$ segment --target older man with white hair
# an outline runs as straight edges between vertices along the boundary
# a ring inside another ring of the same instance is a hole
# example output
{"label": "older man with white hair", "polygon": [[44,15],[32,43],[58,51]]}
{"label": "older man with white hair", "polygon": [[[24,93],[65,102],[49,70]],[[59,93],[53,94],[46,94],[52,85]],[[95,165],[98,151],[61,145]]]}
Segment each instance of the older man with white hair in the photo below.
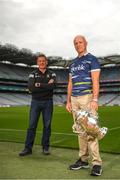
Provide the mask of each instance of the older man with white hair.
{"label": "older man with white hair", "polygon": [[[81,35],[77,35],[74,39],[74,46],[78,54],[78,55],[72,62],[69,67],[69,79],[68,83],[67,102],[66,107],[67,111],[72,112],[73,114],[74,122],[75,120],[75,111],[82,110],[86,110],[91,112],[94,118],[96,116],[98,108],[99,87],[100,67],[99,63],[96,57],[91,54],[87,52],[87,42],[85,37]],[[79,152],[79,159],[73,164],[69,166],[70,171],[71,170],[77,170],[83,168],[89,168],[88,159],[89,161],[89,156],[91,156],[91,160],[92,166],[91,175],[96,176],[100,176],[102,172],[102,161],[99,152],[99,147],[98,138],[93,136],[85,131],[85,130],[81,125],[81,133],[79,133],[78,138],[80,151]]]}

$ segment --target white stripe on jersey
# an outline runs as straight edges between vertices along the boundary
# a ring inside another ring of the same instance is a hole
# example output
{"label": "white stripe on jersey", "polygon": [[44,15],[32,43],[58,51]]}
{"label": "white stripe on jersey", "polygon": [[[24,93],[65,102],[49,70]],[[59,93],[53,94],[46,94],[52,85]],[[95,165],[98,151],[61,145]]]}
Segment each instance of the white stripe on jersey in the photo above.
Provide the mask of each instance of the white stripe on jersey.
{"label": "white stripe on jersey", "polygon": [[77,74],[76,76],[72,76],[72,80],[73,79],[77,77],[79,76]]}
{"label": "white stripe on jersey", "polygon": [[91,72],[96,71],[100,71],[100,69],[95,69],[91,70]]}

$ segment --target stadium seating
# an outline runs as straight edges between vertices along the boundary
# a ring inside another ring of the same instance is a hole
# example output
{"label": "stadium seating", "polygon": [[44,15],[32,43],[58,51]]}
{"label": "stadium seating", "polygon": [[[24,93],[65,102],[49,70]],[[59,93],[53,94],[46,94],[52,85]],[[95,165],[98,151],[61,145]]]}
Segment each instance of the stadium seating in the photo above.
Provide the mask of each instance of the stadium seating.
{"label": "stadium seating", "polygon": [[0,93],[0,106],[11,106],[26,105],[30,105],[31,97],[31,95],[27,94],[22,94],[18,93],[20,94],[16,93]]}
{"label": "stadium seating", "polygon": [[118,81],[116,80],[120,81],[120,66],[114,66],[116,67],[112,67],[102,68],[101,79],[101,81],[115,81],[113,80]]}
{"label": "stadium seating", "polygon": [[[1,106],[8,105],[12,105],[10,106],[17,105],[28,105],[30,104],[31,96],[28,92],[27,85],[28,77],[29,73],[33,71],[35,68],[27,66],[20,66],[13,64],[0,63],[0,104]],[[100,93],[99,104],[102,105],[106,105],[110,106],[115,105],[120,105],[120,95],[119,97],[120,91],[120,66],[117,65],[113,67],[103,67],[101,71],[100,86]],[[59,104],[59,105],[67,103],[66,102],[67,85],[68,81],[68,69],[62,68],[55,68],[54,70],[57,76],[57,86],[54,92],[54,104]]]}

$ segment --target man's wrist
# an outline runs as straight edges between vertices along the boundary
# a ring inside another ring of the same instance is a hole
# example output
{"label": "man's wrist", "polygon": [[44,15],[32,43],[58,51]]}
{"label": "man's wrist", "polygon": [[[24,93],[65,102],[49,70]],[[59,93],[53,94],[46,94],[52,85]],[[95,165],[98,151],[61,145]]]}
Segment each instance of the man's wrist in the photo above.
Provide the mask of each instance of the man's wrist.
{"label": "man's wrist", "polygon": [[72,102],[68,100],[67,99],[67,104]]}
{"label": "man's wrist", "polygon": [[98,99],[97,98],[93,98],[92,101],[97,102],[98,102]]}

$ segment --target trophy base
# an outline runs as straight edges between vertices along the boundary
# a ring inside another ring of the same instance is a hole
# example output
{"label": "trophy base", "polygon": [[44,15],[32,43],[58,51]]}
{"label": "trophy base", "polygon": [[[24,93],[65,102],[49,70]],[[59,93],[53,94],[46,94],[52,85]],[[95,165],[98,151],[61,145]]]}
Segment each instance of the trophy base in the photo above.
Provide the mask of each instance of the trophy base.
{"label": "trophy base", "polygon": [[89,113],[85,111],[80,111],[82,110],[76,112],[76,119],[72,127],[74,133],[81,134],[81,129],[83,129],[87,134],[99,139],[100,140],[107,134],[108,128],[106,127],[99,127],[97,121],[98,120],[92,117],[90,117]]}

